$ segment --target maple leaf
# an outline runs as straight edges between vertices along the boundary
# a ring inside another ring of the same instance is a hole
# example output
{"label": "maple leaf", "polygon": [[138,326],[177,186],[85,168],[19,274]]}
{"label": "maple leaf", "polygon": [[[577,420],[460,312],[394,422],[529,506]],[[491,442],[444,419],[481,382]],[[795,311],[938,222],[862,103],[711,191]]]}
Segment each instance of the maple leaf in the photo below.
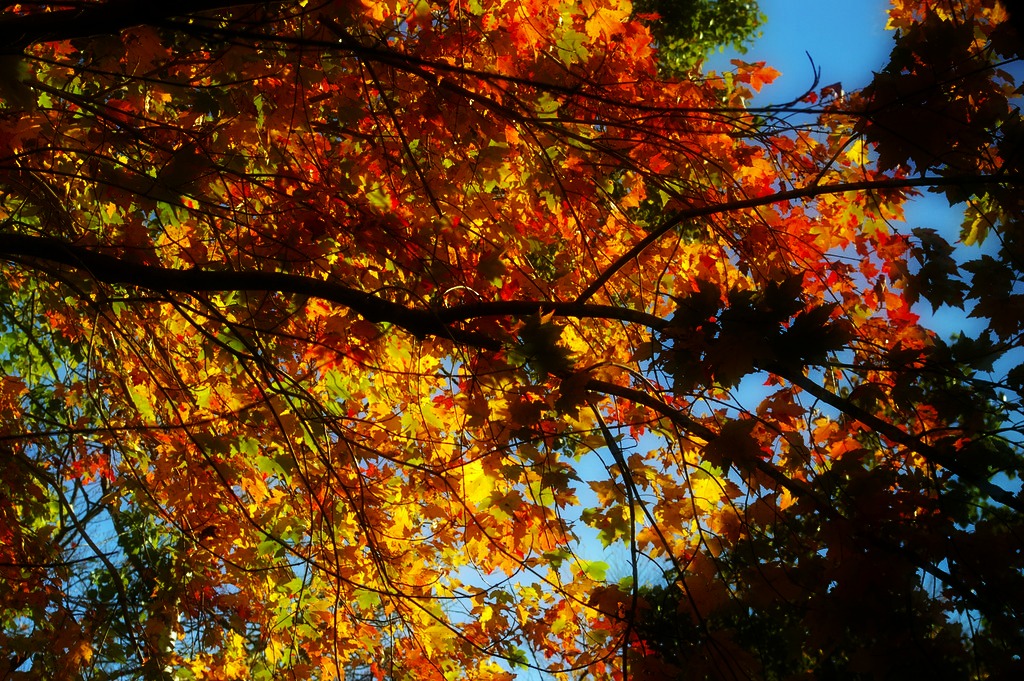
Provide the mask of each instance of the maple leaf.
{"label": "maple leaf", "polygon": [[764,62],[749,63],[734,59],[730,61],[737,69],[736,80],[749,84],[755,92],[760,92],[764,85],[771,83],[782,74],[779,71],[769,66]]}
{"label": "maple leaf", "polygon": [[624,31],[625,21],[629,11],[623,6],[597,6],[592,14],[586,19],[586,35],[593,40],[601,39],[606,40]]}
{"label": "maple leaf", "polygon": [[558,344],[564,330],[552,321],[552,314],[538,314],[527,319],[520,329],[519,334],[522,343],[521,352],[541,376],[549,374],[561,375],[572,368],[571,352]]}

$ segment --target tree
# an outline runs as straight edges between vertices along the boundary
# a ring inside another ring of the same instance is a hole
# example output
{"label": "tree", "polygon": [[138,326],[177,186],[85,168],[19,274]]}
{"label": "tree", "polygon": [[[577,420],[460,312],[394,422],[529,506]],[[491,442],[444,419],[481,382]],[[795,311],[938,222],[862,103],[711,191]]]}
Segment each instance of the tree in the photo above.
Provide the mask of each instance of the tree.
{"label": "tree", "polygon": [[[0,476],[0,671],[35,678],[511,678],[516,667],[593,677],[777,678],[897,674],[903,663],[944,676],[998,678],[1018,669],[1021,638],[1020,368],[1019,112],[1011,73],[1020,44],[998,3],[894,3],[889,22],[899,32],[890,64],[863,94],[752,111],[742,103],[777,74],[767,65],[737,62],[731,74],[670,80],[660,77],[649,28],[615,2],[247,2],[187,0],[172,5],[101,1],[4,6],[0,126],[2,301]],[[966,207],[961,248],[937,230],[899,225],[904,200],[927,187]],[[919,321],[917,301],[967,307],[989,327],[976,337],[940,338]],[[631,552],[633,577],[615,585],[586,542],[586,528]],[[649,559],[669,568],[670,588],[638,590],[638,564]],[[993,239],[999,246],[965,262],[960,251]]]}

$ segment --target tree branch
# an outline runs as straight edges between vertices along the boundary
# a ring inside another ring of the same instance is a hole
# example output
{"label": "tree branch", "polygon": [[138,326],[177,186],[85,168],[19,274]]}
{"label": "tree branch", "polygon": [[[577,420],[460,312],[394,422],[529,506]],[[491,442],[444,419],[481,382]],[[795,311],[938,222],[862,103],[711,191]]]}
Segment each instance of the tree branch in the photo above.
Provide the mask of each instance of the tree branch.
{"label": "tree branch", "polygon": [[680,210],[660,226],[652,231],[616,260],[589,285],[576,299],[576,303],[583,303],[590,299],[608,280],[656,241],[686,220],[739,210],[764,206],[802,198],[809,198],[852,191],[913,188],[918,187],[967,186],[990,184],[1024,184],[1024,177],[1017,175],[969,175],[943,177],[937,176],[827,184],[817,184],[769,195],[701,206]]}
{"label": "tree branch", "polygon": [[660,329],[666,324],[665,320],[645,312],[616,306],[553,301],[498,301],[425,309],[412,308],[360,290],[312,277],[276,272],[168,268],[137,263],[54,238],[0,232],[0,257],[37,269],[44,269],[43,264],[68,266],[104,284],[136,286],[156,291],[195,292],[259,291],[305,295],[345,306],[371,322],[393,324],[418,337],[435,336],[483,349],[499,350],[505,340],[454,326],[459,323],[489,317],[524,317],[541,313],[552,313],[558,317],[614,319]]}
{"label": "tree branch", "polygon": [[835,394],[798,372],[788,371],[777,366],[765,368],[805,391],[812,396],[837,409],[844,414],[857,420],[880,435],[917,453],[932,463],[946,469],[968,483],[975,486],[991,498],[1008,507],[1020,512],[1024,512],[1024,503],[1013,494],[962,465],[950,454],[924,442],[918,437],[868,412],[847,399]]}

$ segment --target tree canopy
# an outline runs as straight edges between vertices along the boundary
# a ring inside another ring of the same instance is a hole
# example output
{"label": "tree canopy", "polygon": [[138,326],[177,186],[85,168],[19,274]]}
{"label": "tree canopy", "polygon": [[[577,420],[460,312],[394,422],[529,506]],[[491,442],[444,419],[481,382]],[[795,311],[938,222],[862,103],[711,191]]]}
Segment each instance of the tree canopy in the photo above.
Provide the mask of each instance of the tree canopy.
{"label": "tree canopy", "polygon": [[[995,0],[894,0],[887,18],[895,48],[866,90],[842,94],[812,86],[799,101],[752,109],[747,102],[779,74],[767,64],[738,61],[725,73],[659,68],[659,19],[615,0],[308,0],[289,2],[83,0],[2,4],[0,14],[0,327],[0,678],[51,679],[497,679],[527,675],[569,679],[1009,678],[1022,671],[1024,575],[1021,343],[1024,321],[1019,34]],[[962,225],[904,223],[904,204],[924,191],[941,195],[964,215]],[[956,307],[971,315],[978,330],[944,337],[921,315]],[[626,574],[611,575],[603,548],[629,556]],[[702,51],[749,33],[708,34]]]}

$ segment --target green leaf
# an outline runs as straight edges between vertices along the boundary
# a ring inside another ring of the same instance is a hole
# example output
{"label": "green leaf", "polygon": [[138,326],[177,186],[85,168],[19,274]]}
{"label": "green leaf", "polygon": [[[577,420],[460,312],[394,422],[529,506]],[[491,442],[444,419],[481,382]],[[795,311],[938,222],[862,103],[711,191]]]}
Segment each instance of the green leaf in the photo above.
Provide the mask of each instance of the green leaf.
{"label": "green leaf", "polygon": [[580,560],[580,566],[581,572],[596,581],[604,581],[610,567],[608,563],[601,561],[594,561]]}

